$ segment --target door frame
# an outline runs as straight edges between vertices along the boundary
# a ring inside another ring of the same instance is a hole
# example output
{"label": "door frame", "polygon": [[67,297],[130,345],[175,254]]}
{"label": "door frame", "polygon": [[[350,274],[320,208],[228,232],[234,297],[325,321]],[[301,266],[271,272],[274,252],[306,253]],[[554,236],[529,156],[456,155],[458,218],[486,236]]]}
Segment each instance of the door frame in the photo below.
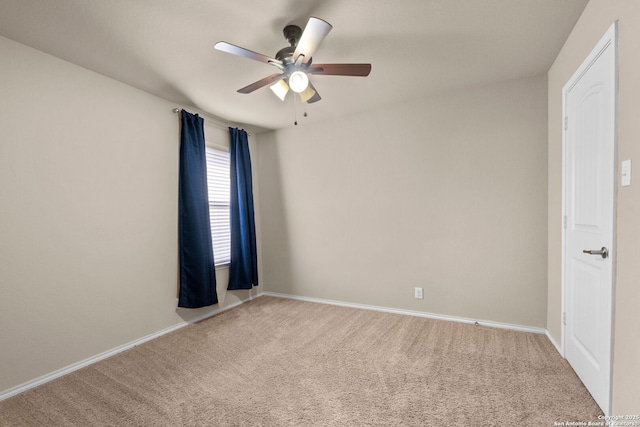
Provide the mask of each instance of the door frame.
{"label": "door frame", "polygon": [[561,253],[561,338],[560,349],[562,356],[566,358],[565,350],[566,340],[567,285],[566,227],[567,197],[567,129],[566,123],[567,111],[567,94],[608,46],[613,46],[615,66],[614,101],[613,170],[612,240],[613,244],[610,253],[612,267],[611,306],[610,310],[611,318],[611,333],[609,373],[609,395],[605,407],[601,408],[606,415],[610,415],[612,398],[613,356],[613,346],[615,327],[614,323],[616,271],[617,222],[616,218],[617,204],[617,177],[618,173],[617,162],[617,131],[618,77],[618,21],[616,20],[599,41],[563,87],[562,92],[562,203],[561,226],[562,244]]}

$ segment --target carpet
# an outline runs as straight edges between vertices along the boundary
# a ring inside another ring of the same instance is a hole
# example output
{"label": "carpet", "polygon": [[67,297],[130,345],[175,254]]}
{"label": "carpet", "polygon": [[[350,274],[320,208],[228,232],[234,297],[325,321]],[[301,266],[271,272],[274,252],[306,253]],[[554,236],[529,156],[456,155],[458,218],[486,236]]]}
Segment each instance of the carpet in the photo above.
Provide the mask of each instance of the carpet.
{"label": "carpet", "polygon": [[544,335],[272,297],[262,296],[245,304],[179,330],[0,402],[0,426],[548,426],[567,421],[597,421],[601,411],[571,368]]}

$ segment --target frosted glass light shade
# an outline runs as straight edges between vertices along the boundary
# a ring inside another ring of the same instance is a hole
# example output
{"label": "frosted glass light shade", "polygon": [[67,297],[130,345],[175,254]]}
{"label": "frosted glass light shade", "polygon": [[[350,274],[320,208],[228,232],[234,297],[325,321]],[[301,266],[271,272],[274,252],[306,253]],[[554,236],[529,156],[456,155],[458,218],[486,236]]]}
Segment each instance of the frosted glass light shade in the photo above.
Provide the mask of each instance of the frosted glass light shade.
{"label": "frosted glass light shade", "polygon": [[313,97],[316,93],[316,91],[309,86],[303,91],[299,93],[300,97],[303,102],[306,102]]}
{"label": "frosted glass light shade", "polygon": [[308,87],[309,81],[308,77],[305,72],[299,71],[294,71],[289,78],[289,85],[291,89],[295,92],[300,93],[304,91]]}
{"label": "frosted glass light shade", "polygon": [[283,102],[289,90],[289,87],[284,80],[279,80],[278,82],[270,86],[270,88]]}

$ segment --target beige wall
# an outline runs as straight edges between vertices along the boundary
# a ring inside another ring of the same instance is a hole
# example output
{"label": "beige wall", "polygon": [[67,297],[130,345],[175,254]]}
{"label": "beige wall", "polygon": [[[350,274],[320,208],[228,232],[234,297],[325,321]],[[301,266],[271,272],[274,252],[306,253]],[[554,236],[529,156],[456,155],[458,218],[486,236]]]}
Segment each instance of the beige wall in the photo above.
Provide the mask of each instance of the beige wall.
{"label": "beige wall", "polygon": [[[176,311],[177,271],[178,117],[172,112],[173,104],[4,38],[0,37],[0,245],[0,393],[39,377],[212,311],[208,309]],[[221,270],[218,285],[220,299],[227,305],[247,296],[246,292],[225,293],[227,271]],[[207,137],[220,138],[216,131],[208,129]]]}
{"label": "beige wall", "polygon": [[[634,159],[637,172],[640,159],[640,119],[640,53],[638,40],[640,40],[640,2],[627,0],[591,0],[567,41],[548,74],[549,150],[549,248],[548,307],[547,328],[557,341],[561,341],[561,195],[562,129],[561,125],[562,109],[562,88],[613,22],[619,19],[619,84],[618,107],[618,168],[621,160]],[[630,187],[620,187],[618,173],[617,206],[616,265],[613,373],[613,414],[640,414],[640,264],[637,259],[640,252],[640,184],[637,173]]]}
{"label": "beige wall", "polygon": [[[259,176],[262,206],[263,282],[268,291],[540,327],[546,327],[546,158],[546,77],[536,77],[451,93],[316,125],[305,125],[260,136]],[[414,299],[414,287],[424,287],[424,300]]]}

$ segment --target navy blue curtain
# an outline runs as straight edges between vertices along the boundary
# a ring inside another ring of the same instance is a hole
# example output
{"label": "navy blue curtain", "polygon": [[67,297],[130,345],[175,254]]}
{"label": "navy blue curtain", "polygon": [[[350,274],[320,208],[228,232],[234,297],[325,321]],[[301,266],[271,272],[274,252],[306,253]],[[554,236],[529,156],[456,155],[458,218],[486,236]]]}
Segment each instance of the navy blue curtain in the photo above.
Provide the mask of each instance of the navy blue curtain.
{"label": "navy blue curtain", "polygon": [[181,115],[181,131],[179,177],[179,242],[180,276],[179,307],[190,308],[204,307],[218,303],[216,287],[215,267],[212,246],[208,198],[205,144],[204,136],[203,119],[182,110]]}
{"label": "navy blue curtain", "polygon": [[258,284],[257,257],[253,198],[251,165],[247,133],[243,130],[229,128],[230,136],[230,161],[231,207],[230,211],[231,233],[231,258],[228,290],[242,289],[250,289]]}

